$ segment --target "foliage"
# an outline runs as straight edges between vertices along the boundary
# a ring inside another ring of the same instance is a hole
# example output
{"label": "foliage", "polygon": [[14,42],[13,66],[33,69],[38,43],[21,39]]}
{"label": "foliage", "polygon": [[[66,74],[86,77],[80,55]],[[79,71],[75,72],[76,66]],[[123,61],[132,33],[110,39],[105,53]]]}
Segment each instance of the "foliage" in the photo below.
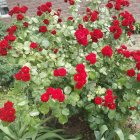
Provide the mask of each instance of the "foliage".
{"label": "foliage", "polygon": [[140,23],[138,22],[136,22],[135,25],[135,29],[134,33],[137,34],[139,34],[140,32]]}
{"label": "foliage", "polygon": [[[85,115],[85,119],[89,122],[90,127],[95,133],[96,139],[114,139],[118,137],[122,140],[126,137],[128,139],[136,137],[129,134],[131,130],[126,130],[125,135],[121,130],[125,130],[126,120],[130,117],[132,117],[134,124],[139,117],[139,111],[140,77],[140,51],[129,51],[124,44],[127,43],[131,43],[129,39],[134,29],[135,18],[127,11],[123,11],[124,6],[129,6],[129,1],[116,1],[108,2],[107,7],[102,7],[103,3],[107,2],[107,0],[102,1],[96,0],[89,2],[85,17],[79,16],[76,11],[78,10],[80,0],[76,0],[73,2],[70,1],[70,9],[72,12],[72,17],[62,20],[60,16],[60,9],[56,12],[51,9],[52,5],[49,1],[47,3],[38,7],[37,16],[29,18],[24,15],[28,8],[26,6],[20,7],[14,7],[9,14],[15,18],[12,26],[8,28],[8,35],[1,41],[5,48],[0,50],[1,55],[8,58],[21,68],[14,75],[15,80],[13,89],[15,94],[19,93],[23,96],[22,99],[26,99],[25,103],[30,105],[30,112],[26,111],[26,115],[34,117],[43,120],[43,118],[39,115],[54,117],[58,119],[59,123],[64,124],[67,122],[69,117],[78,112],[83,111]],[[16,108],[17,115],[21,108]],[[24,102],[21,102],[26,109]],[[20,119],[18,115],[16,119]]]}
{"label": "foliage", "polygon": [[1,20],[0,23],[0,39],[2,39],[6,33],[7,26],[5,25],[7,24],[4,24]]}

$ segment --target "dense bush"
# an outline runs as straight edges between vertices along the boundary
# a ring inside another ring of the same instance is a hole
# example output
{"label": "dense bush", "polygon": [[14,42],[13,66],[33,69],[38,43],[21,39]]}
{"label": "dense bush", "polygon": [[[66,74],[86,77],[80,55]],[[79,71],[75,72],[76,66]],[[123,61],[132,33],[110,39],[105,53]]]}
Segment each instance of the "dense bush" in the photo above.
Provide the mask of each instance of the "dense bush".
{"label": "dense bush", "polygon": [[[8,58],[13,62],[20,67],[19,71],[14,74],[15,81],[13,90],[15,94],[20,94],[25,97],[23,103],[28,103],[31,109],[28,115],[32,117],[36,117],[40,120],[45,117],[49,117],[50,116],[58,119],[59,123],[64,124],[67,122],[69,117],[79,112],[83,113],[91,128],[94,132],[97,140],[104,139],[115,139],[116,134],[123,140],[124,136],[121,129],[125,128],[128,117],[132,118],[135,124],[139,116],[139,110],[140,78],[140,51],[129,51],[125,45],[128,41],[134,29],[135,20],[131,13],[124,11],[124,7],[129,6],[129,2],[126,0],[109,1],[105,0],[103,1],[95,0],[90,2],[83,17],[82,17],[77,14],[77,10],[80,0],[67,0],[64,2],[69,2],[71,6],[72,16],[65,20],[61,20],[61,11],[59,8],[56,12],[52,10],[52,3],[48,2],[38,7],[37,16],[32,18],[26,17],[24,13],[29,9],[25,6],[21,7],[15,7],[8,13],[15,19],[12,26],[8,28],[8,33],[0,43],[0,54]],[[17,113],[17,120],[19,119],[18,114],[19,107],[15,101],[15,106],[16,112],[14,110],[11,114],[11,118],[7,117],[9,109],[4,107],[0,110],[3,114],[0,115],[1,120],[11,122],[15,119],[15,113]],[[128,132],[124,134],[126,139],[130,139],[134,138],[133,134],[129,136]],[[105,7],[101,7],[104,2],[108,2]]]}

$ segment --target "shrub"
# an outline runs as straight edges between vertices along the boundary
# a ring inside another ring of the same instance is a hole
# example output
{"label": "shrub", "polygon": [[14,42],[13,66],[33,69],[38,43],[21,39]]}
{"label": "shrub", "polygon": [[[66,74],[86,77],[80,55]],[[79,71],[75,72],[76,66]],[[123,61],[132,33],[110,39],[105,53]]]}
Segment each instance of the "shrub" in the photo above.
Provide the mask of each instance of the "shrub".
{"label": "shrub", "polygon": [[135,25],[135,32],[133,33],[138,34],[140,33],[140,23],[138,22],[136,22]]}
{"label": "shrub", "polygon": [[[129,6],[129,1],[109,1],[111,2],[95,0],[89,3],[88,7],[84,16],[82,17],[77,14],[77,9],[79,6],[79,0],[69,0],[70,8],[72,12],[72,16],[65,20],[60,19],[61,10],[53,11],[51,1],[38,7],[37,16],[31,18],[24,16],[28,8],[26,6],[20,7],[15,7],[8,13],[15,19],[13,25],[8,28],[8,34],[1,42],[1,55],[11,59],[14,62],[19,65],[20,68],[18,72],[14,74],[15,79],[14,92],[16,94],[20,92],[22,95],[26,96],[32,108],[32,116],[44,115],[56,117],[61,124],[67,123],[69,117],[78,112],[82,111],[85,115],[85,119],[88,121],[91,128],[95,133],[96,139],[112,139],[116,137],[115,132],[123,140],[124,136],[120,128],[124,129],[128,117],[132,117],[133,120],[137,120],[139,116],[139,103],[140,69],[140,51],[130,51],[125,45],[129,39],[134,29],[135,20],[131,13],[124,11],[124,7]],[[103,2],[107,2],[106,6],[102,8]],[[125,138],[128,139],[127,133],[125,133]]]}

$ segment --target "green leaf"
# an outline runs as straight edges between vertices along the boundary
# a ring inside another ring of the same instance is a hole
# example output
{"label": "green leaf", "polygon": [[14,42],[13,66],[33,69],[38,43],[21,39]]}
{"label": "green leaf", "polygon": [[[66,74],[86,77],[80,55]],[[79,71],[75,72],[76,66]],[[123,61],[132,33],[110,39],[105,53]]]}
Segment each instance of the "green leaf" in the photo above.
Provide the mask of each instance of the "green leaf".
{"label": "green leaf", "polygon": [[101,125],[100,132],[102,136],[108,129],[109,128],[105,125],[103,125],[102,127]]}
{"label": "green leaf", "polygon": [[59,121],[61,124],[65,124],[68,120],[67,116],[62,115],[59,117]]}
{"label": "green leaf", "polygon": [[62,110],[62,114],[66,116],[68,116],[70,112],[68,112],[70,111],[66,108]]}
{"label": "green leaf", "polygon": [[69,94],[72,90],[72,88],[68,86],[64,88],[64,92],[65,94]]}
{"label": "green leaf", "polygon": [[118,127],[115,131],[115,132],[120,139],[120,140],[124,140],[124,135],[121,129],[119,128]]}
{"label": "green leaf", "polygon": [[30,114],[30,116],[34,117],[39,115],[39,114],[38,110],[34,110],[28,114]]}
{"label": "green leaf", "polygon": [[132,135],[129,135],[129,139],[132,140],[137,140],[137,139],[134,135],[130,134]]}
{"label": "green leaf", "polygon": [[46,114],[48,114],[49,110],[49,108],[48,104],[44,103],[40,106],[40,108],[39,109],[41,113]]}

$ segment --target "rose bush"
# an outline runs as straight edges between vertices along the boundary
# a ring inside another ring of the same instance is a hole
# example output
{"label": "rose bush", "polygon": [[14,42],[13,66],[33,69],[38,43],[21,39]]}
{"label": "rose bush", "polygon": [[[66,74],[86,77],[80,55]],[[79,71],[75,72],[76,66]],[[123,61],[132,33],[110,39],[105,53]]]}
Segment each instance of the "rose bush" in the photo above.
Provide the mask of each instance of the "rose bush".
{"label": "rose bush", "polygon": [[[89,1],[83,17],[79,16],[77,12],[78,10],[80,0],[67,0],[64,2],[69,2],[72,16],[62,20],[61,13],[61,8],[56,11],[52,10],[52,3],[48,2],[39,6],[37,9],[37,16],[33,17],[27,17],[25,13],[29,9],[25,6],[20,7],[16,6],[8,13],[14,18],[13,25],[7,29],[7,35],[0,42],[0,55],[9,58],[13,63],[18,64],[20,68],[18,72],[13,75],[15,79],[14,90],[15,94],[20,93],[25,96],[32,107],[32,116],[46,115],[58,118],[58,121],[63,124],[67,122],[69,117],[78,112],[82,111],[91,128],[95,133],[96,139],[112,139],[116,136],[112,134],[117,133],[120,138],[124,138],[123,134],[120,128],[124,128],[128,117],[130,117],[136,122],[139,115],[140,73],[140,51],[130,51],[127,46],[131,45],[130,37],[134,30],[133,24],[136,22],[132,14],[123,9],[129,6],[129,2],[126,0],[116,0]],[[101,133],[97,132],[101,129]]]}

